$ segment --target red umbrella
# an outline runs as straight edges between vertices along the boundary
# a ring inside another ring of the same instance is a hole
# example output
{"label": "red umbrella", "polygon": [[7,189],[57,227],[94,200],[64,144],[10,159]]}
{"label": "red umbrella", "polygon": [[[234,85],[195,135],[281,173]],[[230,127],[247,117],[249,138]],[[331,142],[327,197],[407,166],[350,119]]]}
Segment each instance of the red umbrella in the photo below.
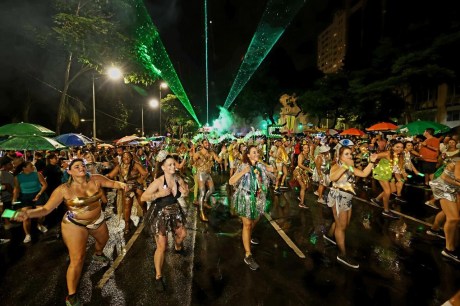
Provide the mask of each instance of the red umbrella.
{"label": "red umbrella", "polygon": [[342,136],[346,135],[361,136],[365,135],[366,134],[362,131],[358,129],[354,128],[350,128],[346,130],[345,130],[339,134]]}
{"label": "red umbrella", "polygon": [[395,130],[399,127],[398,126],[388,122],[382,122],[377,124],[376,124],[366,129],[368,131],[384,131]]}

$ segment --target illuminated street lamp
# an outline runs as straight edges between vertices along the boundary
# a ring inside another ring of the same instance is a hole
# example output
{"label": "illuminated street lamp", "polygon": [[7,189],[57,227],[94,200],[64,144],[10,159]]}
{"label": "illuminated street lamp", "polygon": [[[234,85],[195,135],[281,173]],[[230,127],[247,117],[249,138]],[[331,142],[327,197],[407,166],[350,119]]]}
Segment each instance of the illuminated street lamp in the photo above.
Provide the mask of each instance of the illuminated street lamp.
{"label": "illuminated street lamp", "polygon": [[[93,72],[92,79],[92,97],[93,101],[92,105],[93,109],[93,120],[92,118],[93,124],[93,138],[95,141],[96,137],[96,103],[95,82],[95,77]],[[107,75],[110,79],[115,80],[119,79],[122,77],[122,73],[120,69],[116,67],[112,67],[107,70]],[[87,121],[91,121],[89,120],[84,120]]]}
{"label": "illuminated street lamp", "polygon": [[159,111],[160,117],[159,115],[160,129],[159,127],[160,133],[160,137],[162,134],[162,130],[161,123],[162,125],[161,114],[161,106],[162,92],[162,88],[164,89],[168,88],[168,87],[167,83],[163,82],[161,82],[159,88]]}
{"label": "illuminated street lamp", "polygon": [[[157,108],[159,107],[160,109],[160,113],[161,111],[161,109],[159,100],[155,98],[154,98],[149,101],[149,106],[152,108]],[[142,121],[142,127],[143,125],[143,119]],[[160,132],[161,130],[161,125],[160,127]]]}
{"label": "illuminated street lamp", "polygon": [[[141,119],[142,131],[141,129],[142,137],[146,136],[145,135],[144,130],[144,106],[142,103],[141,114]],[[159,105],[159,103],[157,99],[151,99],[149,102],[149,106],[152,108],[157,108]]]}

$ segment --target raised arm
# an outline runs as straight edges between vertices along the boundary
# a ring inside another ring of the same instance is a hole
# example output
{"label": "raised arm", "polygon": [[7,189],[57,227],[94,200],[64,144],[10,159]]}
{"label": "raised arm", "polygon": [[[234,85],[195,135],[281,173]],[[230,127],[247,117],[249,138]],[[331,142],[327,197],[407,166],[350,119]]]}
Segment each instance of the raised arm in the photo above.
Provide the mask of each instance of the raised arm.
{"label": "raised arm", "polygon": [[118,175],[120,167],[118,163],[112,170],[111,172],[106,175],[107,178],[112,179],[117,175]]}
{"label": "raised arm", "polygon": [[16,218],[16,220],[21,221],[25,220],[29,218],[37,218],[45,216],[50,213],[64,201],[64,189],[66,186],[62,185],[54,190],[46,204],[44,206],[33,209],[28,209],[19,213]]}
{"label": "raised arm", "polygon": [[216,153],[214,152],[211,153],[215,161],[220,164],[222,162],[222,158],[218,157]]}
{"label": "raised arm", "polygon": [[241,171],[237,171],[229,180],[229,184],[231,185],[235,185],[244,175],[250,171],[250,167],[249,165],[245,165],[243,169]]}
{"label": "raised arm", "polygon": [[112,180],[102,175],[97,174],[93,174],[92,176],[91,174],[91,179],[97,182],[100,186],[108,188],[121,189],[125,189],[125,190],[129,189],[129,186],[127,184],[117,181]]}
{"label": "raised arm", "polygon": [[370,160],[368,165],[362,170],[355,168],[352,169],[354,170],[350,170],[355,174],[353,175],[361,177],[366,177],[371,173],[377,159],[377,155],[379,154],[373,154],[370,156]]}
{"label": "raised arm", "polygon": [[148,174],[148,172],[140,163],[136,162],[134,165],[140,174],[142,179],[142,182],[147,178]]}

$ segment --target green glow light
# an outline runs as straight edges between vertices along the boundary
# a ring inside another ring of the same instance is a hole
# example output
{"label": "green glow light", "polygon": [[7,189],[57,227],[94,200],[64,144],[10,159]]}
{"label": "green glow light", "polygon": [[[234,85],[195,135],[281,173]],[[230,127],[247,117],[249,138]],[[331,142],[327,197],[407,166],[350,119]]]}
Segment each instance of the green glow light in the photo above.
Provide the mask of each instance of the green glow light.
{"label": "green glow light", "polygon": [[166,82],[171,91],[175,94],[177,98],[184,106],[200,127],[201,125],[188,98],[161,40],[159,33],[152,21],[142,0],[135,0],[136,11],[138,20],[138,25],[136,29],[136,37],[137,37],[135,49],[136,54],[140,62],[151,75],[160,77]]}
{"label": "green glow light", "polygon": [[233,83],[225,102],[224,107],[228,109],[257,69],[283,33],[295,15],[305,2],[305,0],[270,0],[267,5],[261,20],[246,53],[237,75]]}
{"label": "green glow light", "polygon": [[215,120],[213,122],[212,128],[218,135],[222,135],[227,132],[232,130],[231,129],[234,124],[234,119],[231,113],[226,109],[222,107],[218,106],[218,107],[220,111],[219,117]]}
{"label": "green glow light", "polygon": [[207,5],[207,0],[204,0],[204,13],[205,39],[205,63],[206,83],[206,124],[209,125],[209,84],[208,80],[209,80],[208,59],[208,28]]}

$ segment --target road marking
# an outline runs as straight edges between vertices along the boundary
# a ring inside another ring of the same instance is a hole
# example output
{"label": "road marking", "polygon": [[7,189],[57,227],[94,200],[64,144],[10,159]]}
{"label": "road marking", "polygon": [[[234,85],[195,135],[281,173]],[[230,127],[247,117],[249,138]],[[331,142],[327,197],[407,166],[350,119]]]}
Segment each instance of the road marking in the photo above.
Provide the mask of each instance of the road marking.
{"label": "road marking", "polygon": [[[391,210],[390,208],[390,211],[407,219],[409,219],[415,222],[417,222],[431,227],[432,225],[432,224],[416,218],[405,214],[395,210]],[[356,196],[353,196],[354,199],[370,204],[372,206],[383,209],[382,208],[382,207],[373,203],[369,201]]]}
{"label": "road marking", "polygon": [[142,231],[144,227],[145,223],[145,220],[144,222],[140,224],[131,238],[124,248],[124,252],[117,257],[111,266],[104,274],[100,281],[98,283],[97,288],[102,289],[106,283],[113,274],[124,258],[134,243],[137,239],[139,235]]}
{"label": "road marking", "polygon": [[287,235],[284,231],[284,230],[280,228],[280,227],[271,217],[268,213],[264,213],[265,216],[270,223],[283,239],[291,249],[293,249],[296,254],[301,258],[306,258],[306,257],[303,253],[297,246]]}
{"label": "road marking", "polygon": [[[405,214],[395,210],[389,210],[392,211],[392,212],[405,218],[422,224],[426,226],[432,227],[432,224],[422,220],[416,218]],[[364,199],[357,196],[353,196],[354,199],[364,202],[371,205],[372,206],[377,207],[382,209],[382,207],[373,203],[369,201]],[[330,189],[330,187],[326,187],[329,189]],[[410,186],[413,187],[417,187],[415,186]]]}

